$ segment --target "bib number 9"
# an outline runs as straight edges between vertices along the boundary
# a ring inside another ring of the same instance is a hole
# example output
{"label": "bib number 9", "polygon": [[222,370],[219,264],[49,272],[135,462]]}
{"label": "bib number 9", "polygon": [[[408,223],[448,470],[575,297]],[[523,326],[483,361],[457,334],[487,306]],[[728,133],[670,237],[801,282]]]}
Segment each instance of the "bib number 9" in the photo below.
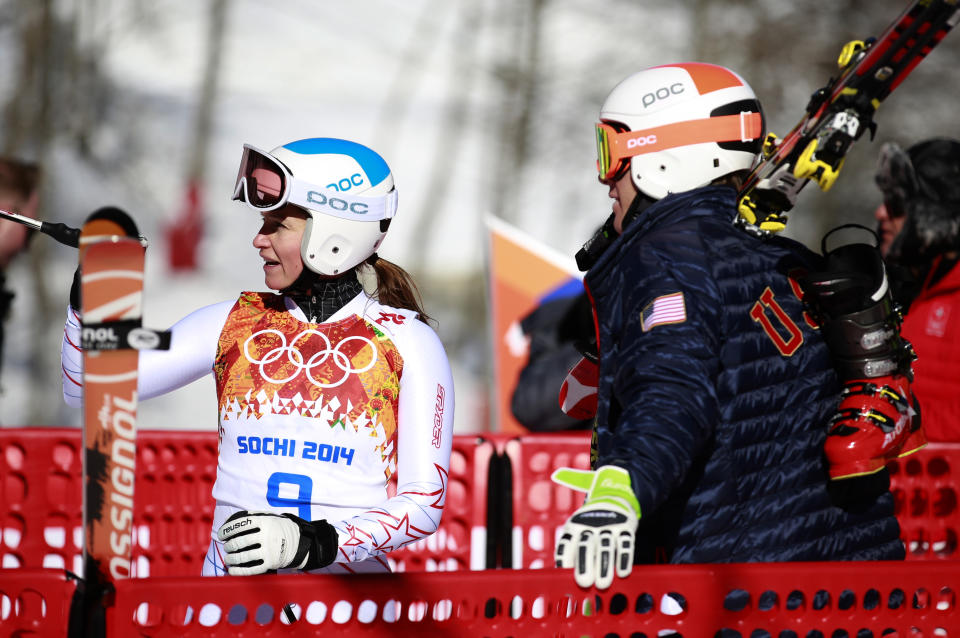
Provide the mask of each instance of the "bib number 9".
{"label": "bib number 9", "polygon": [[[295,508],[299,517],[307,521],[313,520],[311,514],[312,492],[312,479],[308,476],[290,473],[276,472],[270,476],[267,482],[266,500],[271,507],[288,508]],[[281,493],[289,495],[293,492],[289,486],[296,488],[296,497],[281,496]],[[285,485],[285,489],[280,489]]]}

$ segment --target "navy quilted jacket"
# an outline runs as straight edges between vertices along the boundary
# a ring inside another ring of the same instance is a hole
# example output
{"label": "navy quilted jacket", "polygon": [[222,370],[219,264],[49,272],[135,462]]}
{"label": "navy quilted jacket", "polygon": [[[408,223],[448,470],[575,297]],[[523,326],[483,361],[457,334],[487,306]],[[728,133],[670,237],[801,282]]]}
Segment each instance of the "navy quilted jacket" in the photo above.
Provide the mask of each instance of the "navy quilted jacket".
{"label": "navy quilted jacket", "polygon": [[[637,542],[641,561],[673,563],[896,559],[905,556],[889,491],[854,512],[832,506],[827,493],[827,470],[822,451],[826,423],[837,405],[839,386],[825,342],[804,313],[795,279],[802,271],[818,269],[820,257],[797,242],[779,236],[762,241],[733,226],[736,194],[729,186],[712,186],[666,197],[648,208],[605,253],[585,278],[597,315],[600,357],[598,409],[594,446],[595,466],[614,465],[627,469],[642,510]],[[678,293],[682,294],[681,318],[677,317]],[[672,309],[653,301],[673,300]]]}

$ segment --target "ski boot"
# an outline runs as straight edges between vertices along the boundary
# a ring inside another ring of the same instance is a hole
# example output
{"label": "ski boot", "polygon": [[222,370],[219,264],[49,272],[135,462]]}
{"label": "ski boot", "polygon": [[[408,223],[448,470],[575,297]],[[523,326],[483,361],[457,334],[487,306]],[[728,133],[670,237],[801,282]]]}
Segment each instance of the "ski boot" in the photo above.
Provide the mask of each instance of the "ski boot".
{"label": "ski boot", "polygon": [[913,374],[911,365],[916,355],[910,343],[900,335],[901,313],[890,292],[883,261],[877,248],[868,243],[847,244],[826,254],[826,271],[808,275],[804,282],[804,300],[819,320],[843,388],[837,411],[829,423],[825,447],[831,481],[873,474],[882,471],[888,462],[916,451],[927,444],[921,425],[919,405],[911,389]]}

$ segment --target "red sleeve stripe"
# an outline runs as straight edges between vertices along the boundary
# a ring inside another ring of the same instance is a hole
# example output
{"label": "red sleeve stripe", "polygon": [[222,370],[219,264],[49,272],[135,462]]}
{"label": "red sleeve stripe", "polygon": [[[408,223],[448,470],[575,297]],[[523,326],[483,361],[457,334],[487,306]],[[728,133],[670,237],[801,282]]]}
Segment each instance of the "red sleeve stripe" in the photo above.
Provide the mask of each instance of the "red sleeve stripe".
{"label": "red sleeve stripe", "polygon": [[81,387],[83,386],[82,382],[78,381],[73,377],[70,374],[62,365],[62,370],[65,377],[76,386]]}
{"label": "red sleeve stripe", "polygon": [[72,347],[77,351],[81,351],[81,348],[70,339],[65,329],[64,332],[64,340]]}

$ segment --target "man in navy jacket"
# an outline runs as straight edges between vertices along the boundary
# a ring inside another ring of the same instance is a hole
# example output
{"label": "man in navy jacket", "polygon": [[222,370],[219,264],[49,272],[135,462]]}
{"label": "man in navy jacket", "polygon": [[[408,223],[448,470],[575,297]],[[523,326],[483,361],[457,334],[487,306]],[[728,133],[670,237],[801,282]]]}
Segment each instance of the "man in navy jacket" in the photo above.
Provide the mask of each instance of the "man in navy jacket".
{"label": "man in navy jacket", "polygon": [[563,468],[554,472],[554,480],[587,493],[585,504],[566,522],[557,546],[557,566],[574,568],[580,586],[609,587],[614,575],[627,576],[634,561],[672,563],[899,559],[905,555],[888,490],[841,508],[831,499],[824,445],[828,422],[837,407],[840,385],[829,348],[803,303],[800,283],[806,274],[823,269],[823,258],[787,237],[759,238],[735,226],[738,181],[753,165],[764,136],[763,112],[751,88],[733,71],[709,64],[678,64],[643,70],[620,83],[604,102],[597,127],[600,177],[614,201],[605,236],[587,244],[579,257],[596,315],[599,356],[598,404],[592,453],[594,470],[586,472]]}

